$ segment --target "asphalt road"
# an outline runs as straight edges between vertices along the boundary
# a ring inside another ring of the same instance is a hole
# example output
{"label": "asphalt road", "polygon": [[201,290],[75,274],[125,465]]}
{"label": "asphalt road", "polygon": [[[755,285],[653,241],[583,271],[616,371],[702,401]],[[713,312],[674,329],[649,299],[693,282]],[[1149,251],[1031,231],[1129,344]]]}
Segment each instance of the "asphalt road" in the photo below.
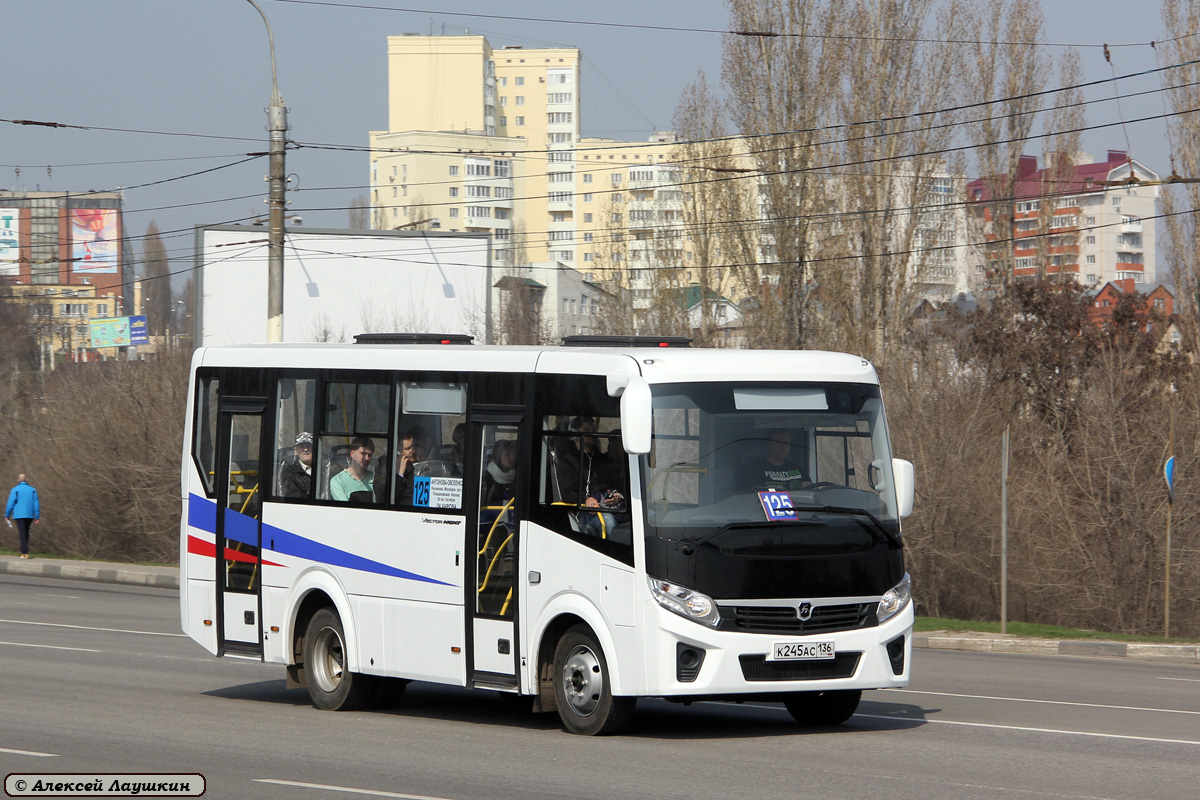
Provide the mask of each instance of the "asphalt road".
{"label": "asphalt road", "polygon": [[1199,794],[1196,763],[1200,758],[1200,665],[1099,658],[916,650],[910,689],[869,693],[850,723],[830,731],[800,727],[779,706],[642,702],[631,730],[621,737],[591,739],[563,734],[554,715],[532,715],[489,693],[413,685],[395,712],[327,713],[311,708],[303,691],[285,691],[281,667],[212,657],[178,632],[177,594],[171,590],[0,575],[0,773],[202,773],[211,798],[343,798],[358,796],[468,800],[520,798],[687,798],[1005,798],[1192,798]]}

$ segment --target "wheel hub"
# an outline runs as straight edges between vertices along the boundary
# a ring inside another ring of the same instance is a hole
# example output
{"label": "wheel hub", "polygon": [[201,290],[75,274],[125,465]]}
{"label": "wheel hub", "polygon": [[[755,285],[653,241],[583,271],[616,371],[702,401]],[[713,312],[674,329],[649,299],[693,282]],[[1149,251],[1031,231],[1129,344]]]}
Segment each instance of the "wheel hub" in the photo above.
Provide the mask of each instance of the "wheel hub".
{"label": "wheel hub", "polygon": [[588,716],[595,712],[604,689],[604,678],[599,659],[590,648],[580,645],[571,651],[564,664],[562,677],[566,698],[572,710],[580,716]]}

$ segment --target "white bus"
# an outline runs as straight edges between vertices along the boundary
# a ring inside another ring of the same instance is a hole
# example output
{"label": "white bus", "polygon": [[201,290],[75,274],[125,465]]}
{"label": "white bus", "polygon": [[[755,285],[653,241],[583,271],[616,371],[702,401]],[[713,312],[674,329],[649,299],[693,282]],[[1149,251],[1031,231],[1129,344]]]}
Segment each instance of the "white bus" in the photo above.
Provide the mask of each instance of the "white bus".
{"label": "white bus", "polygon": [[836,353],[691,349],[684,340],[572,337],[561,347],[478,347],[462,336],[364,335],[351,345],[256,345],[199,349],[193,359],[182,474],[181,619],[184,631],[212,653],[285,665],[289,687],[306,687],[317,708],[337,710],[393,705],[413,679],[527,696],[536,711],[558,711],[568,732],[614,733],[630,720],[637,697],[779,701],[802,724],[839,724],[853,715],[863,690],[908,685],[913,616],[900,527],[913,502],[912,464],[892,457],[876,371],[866,359]]}

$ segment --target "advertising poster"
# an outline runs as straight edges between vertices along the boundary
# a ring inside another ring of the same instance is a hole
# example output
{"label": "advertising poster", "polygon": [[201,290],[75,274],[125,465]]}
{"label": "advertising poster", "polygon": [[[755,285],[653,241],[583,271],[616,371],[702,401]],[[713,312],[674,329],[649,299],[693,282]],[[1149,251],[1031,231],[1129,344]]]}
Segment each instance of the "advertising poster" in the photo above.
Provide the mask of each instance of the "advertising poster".
{"label": "advertising poster", "polygon": [[114,209],[74,208],[70,210],[73,269],[74,273],[117,273],[119,264],[120,238],[118,211]]}
{"label": "advertising poster", "polygon": [[20,210],[13,208],[0,208],[0,276],[17,276],[19,272],[20,242],[19,230],[20,226]]}
{"label": "advertising poster", "polygon": [[147,319],[145,315],[129,316],[131,344],[137,346],[149,344],[149,340],[147,324]]}
{"label": "advertising poster", "polygon": [[147,332],[145,316],[92,319],[89,323],[92,348],[120,347],[134,345],[144,345],[149,343]]}
{"label": "advertising poster", "polygon": [[90,320],[91,348],[96,349],[101,348],[126,346],[131,345],[129,318],[125,317],[118,318],[106,318]]}

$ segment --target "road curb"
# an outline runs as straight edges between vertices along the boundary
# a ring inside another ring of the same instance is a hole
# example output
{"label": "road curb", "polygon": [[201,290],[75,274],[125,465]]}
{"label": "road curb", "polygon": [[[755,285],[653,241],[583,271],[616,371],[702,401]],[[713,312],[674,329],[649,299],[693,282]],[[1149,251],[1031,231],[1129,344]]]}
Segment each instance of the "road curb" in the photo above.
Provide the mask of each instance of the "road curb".
{"label": "road curb", "polygon": [[919,648],[999,653],[1088,656],[1123,657],[1157,661],[1200,662],[1200,645],[1150,644],[1094,640],[1055,640],[1023,638],[1000,634],[930,632],[913,634],[913,646]]}
{"label": "road curb", "polygon": [[0,574],[45,577],[105,583],[179,589],[178,569],[167,567],[146,567],[109,563],[80,562],[50,559],[21,559],[11,556],[0,556]]}

